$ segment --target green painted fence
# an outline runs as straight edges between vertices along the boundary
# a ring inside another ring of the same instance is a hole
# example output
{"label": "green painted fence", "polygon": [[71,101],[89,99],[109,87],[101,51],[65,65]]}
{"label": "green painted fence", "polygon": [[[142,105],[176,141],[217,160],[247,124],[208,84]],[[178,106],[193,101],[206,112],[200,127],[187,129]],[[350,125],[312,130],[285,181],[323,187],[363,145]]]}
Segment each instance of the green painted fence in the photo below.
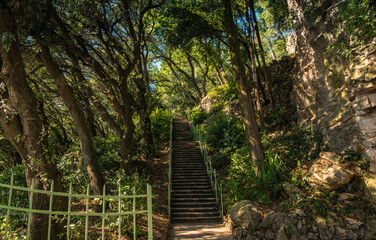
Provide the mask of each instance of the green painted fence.
{"label": "green painted fence", "polygon": [[[28,214],[27,233],[26,239],[29,239],[31,223],[30,222],[30,217],[32,213],[37,213],[49,215],[48,232],[48,239],[51,239],[51,225],[52,217],[57,215],[67,217],[66,232],[66,239],[71,239],[71,220],[73,216],[80,216],[85,217],[85,240],[89,239],[89,217],[102,217],[101,230],[101,239],[104,240],[106,233],[105,229],[106,217],[117,217],[118,239],[120,240],[122,236],[122,217],[129,215],[133,215],[133,239],[136,239],[136,233],[137,229],[136,222],[136,214],[147,214],[148,239],[153,239],[152,228],[152,190],[150,184],[147,185],[146,194],[142,194],[136,195],[135,190],[133,190],[133,195],[122,195],[120,187],[120,181],[118,184],[118,195],[111,196],[103,195],[90,195],[90,188],[88,184],[86,194],[74,194],[72,191],[72,184],[70,184],[68,193],[60,192],[54,192],[54,184],[52,181],[50,191],[34,189],[34,181],[32,184],[31,188],[22,187],[13,185],[14,181],[14,177],[12,174],[10,184],[6,184],[0,183],[0,188],[9,189],[8,201],[7,205],[0,204],[0,209],[4,209],[7,211],[4,235],[2,239],[8,239],[10,233],[9,224],[9,218],[11,211],[23,212]],[[14,198],[14,191],[25,191],[30,195],[29,207],[18,207],[12,206],[12,198]],[[33,209],[33,197],[35,193],[44,194],[48,195],[50,201],[48,210]],[[53,202],[54,196],[62,196],[68,198],[68,209],[66,212],[53,210]],[[86,200],[85,212],[72,211],[72,200],[73,198]],[[89,203],[91,199],[101,200],[102,208],[102,212],[89,212]],[[114,201],[118,203],[117,212],[107,212],[104,202],[113,202]],[[137,198],[146,198],[147,207],[146,210],[137,210],[136,201]],[[123,211],[121,205],[127,199],[132,199],[132,211]],[[104,186],[103,192],[106,193],[106,187]]]}

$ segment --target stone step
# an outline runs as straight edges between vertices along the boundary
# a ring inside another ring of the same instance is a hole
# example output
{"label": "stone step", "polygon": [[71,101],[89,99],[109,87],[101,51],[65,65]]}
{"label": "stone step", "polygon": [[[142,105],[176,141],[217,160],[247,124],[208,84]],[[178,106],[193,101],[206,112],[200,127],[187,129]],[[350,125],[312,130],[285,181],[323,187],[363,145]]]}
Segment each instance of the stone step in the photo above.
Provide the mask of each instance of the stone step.
{"label": "stone step", "polygon": [[216,202],[171,202],[171,207],[174,208],[178,208],[187,207],[191,208],[206,207],[217,207],[217,206]]}
{"label": "stone step", "polygon": [[184,207],[180,208],[172,208],[170,209],[174,212],[185,212],[183,213],[188,212],[208,212],[219,211],[218,207],[192,207],[190,208]]}
{"label": "stone step", "polygon": [[[173,192],[175,190],[192,190],[192,186],[188,185],[178,185],[180,186],[176,186],[172,187]],[[210,186],[202,186],[198,185],[193,189],[202,190],[212,190],[212,187]]]}
{"label": "stone step", "polygon": [[195,194],[179,193],[174,193],[170,195],[173,197],[171,198],[202,198],[200,197],[207,198],[211,198],[215,197],[214,194],[215,193],[205,193],[207,194],[199,193]]}
{"label": "stone step", "polygon": [[205,189],[184,189],[180,190],[172,190],[172,194],[174,193],[181,194],[186,193],[186,194],[205,193],[212,193],[214,194],[212,190],[212,189],[205,190]]}
{"label": "stone step", "polygon": [[189,175],[185,176],[173,176],[173,179],[186,179],[193,180],[191,179],[196,180],[209,179],[208,175],[198,176]]}
{"label": "stone step", "polygon": [[186,202],[192,203],[195,202],[203,203],[204,202],[211,202],[216,203],[216,201],[214,197],[209,198],[205,197],[201,197],[195,198],[194,197],[190,198],[186,197],[188,198],[171,198],[171,201],[175,203]]}
{"label": "stone step", "polygon": [[212,216],[208,217],[174,217],[172,218],[171,216],[171,222],[174,223],[221,223],[222,220],[221,217],[213,216],[215,217]]}
{"label": "stone step", "polygon": [[175,212],[171,214],[171,218],[180,217],[220,217],[220,215],[218,211],[214,211],[216,212]]}
{"label": "stone step", "polygon": [[183,183],[179,182],[173,182],[172,185],[172,189],[188,189],[189,186],[189,188],[202,187],[207,187],[207,188],[211,187],[211,185],[209,181],[207,182],[197,182],[193,181],[189,182],[187,181]]}
{"label": "stone step", "polygon": [[208,177],[208,174],[204,171],[200,171],[202,172],[184,172],[178,173],[174,172],[173,171],[172,176],[204,176]]}

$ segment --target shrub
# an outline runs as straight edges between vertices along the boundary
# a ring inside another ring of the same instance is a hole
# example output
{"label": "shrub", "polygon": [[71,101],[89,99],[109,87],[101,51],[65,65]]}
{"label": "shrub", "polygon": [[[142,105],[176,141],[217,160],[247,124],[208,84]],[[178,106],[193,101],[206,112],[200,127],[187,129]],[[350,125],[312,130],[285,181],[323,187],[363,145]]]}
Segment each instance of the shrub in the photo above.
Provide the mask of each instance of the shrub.
{"label": "shrub", "polygon": [[200,109],[194,108],[188,112],[188,115],[193,123],[196,125],[203,123],[206,118],[207,118],[207,114],[205,112],[198,110]]}
{"label": "shrub", "polygon": [[157,108],[151,113],[150,117],[151,119],[152,131],[154,139],[165,141],[169,140],[170,133],[171,113],[170,111]]}

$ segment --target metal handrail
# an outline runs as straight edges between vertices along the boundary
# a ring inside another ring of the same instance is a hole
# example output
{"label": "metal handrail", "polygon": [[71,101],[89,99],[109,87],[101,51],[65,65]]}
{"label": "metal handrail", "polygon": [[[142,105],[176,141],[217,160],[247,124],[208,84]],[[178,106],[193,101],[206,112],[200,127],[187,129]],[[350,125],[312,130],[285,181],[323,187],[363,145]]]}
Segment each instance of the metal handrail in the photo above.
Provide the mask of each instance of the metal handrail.
{"label": "metal handrail", "polygon": [[171,215],[171,193],[172,171],[172,146],[173,128],[173,115],[171,115],[170,132],[169,152],[169,168],[168,172],[169,176],[168,195],[168,210],[169,218]]}
{"label": "metal handrail", "polygon": [[222,188],[222,184],[219,184],[217,180],[217,174],[215,169],[213,169],[212,164],[211,158],[208,155],[207,145],[206,140],[204,140],[201,132],[198,126],[195,126],[190,117],[188,117],[189,119],[191,130],[193,133],[194,137],[198,142],[199,140],[200,149],[204,156],[204,161],[206,166],[207,172],[209,175],[211,184],[214,189],[215,193],[216,202],[220,205],[221,211],[221,215],[223,218],[223,199]]}

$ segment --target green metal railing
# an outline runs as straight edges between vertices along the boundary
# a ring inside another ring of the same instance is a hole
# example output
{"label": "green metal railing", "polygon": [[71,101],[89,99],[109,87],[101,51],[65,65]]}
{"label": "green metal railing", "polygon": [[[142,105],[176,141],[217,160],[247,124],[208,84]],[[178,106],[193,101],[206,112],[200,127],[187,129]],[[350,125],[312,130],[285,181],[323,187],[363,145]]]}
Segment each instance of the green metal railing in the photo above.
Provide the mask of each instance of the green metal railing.
{"label": "green metal railing", "polygon": [[196,140],[199,141],[200,149],[204,156],[204,159],[207,171],[209,175],[212,187],[214,188],[216,201],[219,206],[220,204],[221,211],[220,211],[222,218],[223,216],[223,203],[222,184],[218,184],[216,169],[213,168],[211,159],[208,155],[208,150],[206,140],[203,139],[202,134],[199,128],[199,127],[194,125],[191,119],[189,119],[191,130],[193,133]]}
{"label": "green metal railing", "polygon": [[[10,184],[6,184],[0,183],[0,188],[9,189],[8,205],[0,204],[0,209],[7,209],[7,215],[5,225],[5,230],[4,239],[8,239],[11,229],[9,229],[9,218],[11,211],[24,212],[28,214],[27,233],[27,239],[30,239],[31,220],[31,213],[37,213],[49,215],[48,232],[48,239],[51,239],[51,227],[53,215],[67,216],[66,233],[67,239],[70,239],[71,235],[71,222],[72,216],[80,216],[85,217],[85,235],[84,239],[87,240],[89,232],[89,217],[102,217],[101,228],[102,234],[100,239],[105,240],[105,227],[106,217],[117,217],[118,229],[118,239],[120,240],[122,236],[122,217],[128,215],[133,215],[133,239],[136,239],[136,214],[147,214],[148,235],[148,239],[153,239],[152,228],[152,190],[150,184],[147,185],[147,193],[136,195],[134,188],[133,191],[133,195],[124,195],[121,193],[120,182],[118,182],[118,195],[110,196],[105,196],[106,186],[103,187],[103,195],[90,195],[90,187],[88,184],[86,194],[76,194],[72,193],[72,184],[70,184],[68,193],[62,192],[54,192],[54,183],[52,180],[50,191],[34,189],[34,182],[33,180],[31,188],[22,187],[18,186],[14,186],[14,175],[12,174]],[[18,207],[12,206],[13,195],[14,191],[26,191],[30,197],[29,206],[27,207]],[[33,209],[33,198],[35,193],[44,194],[49,195],[49,210]],[[68,211],[53,211],[54,196],[62,196],[68,198]],[[81,199],[86,200],[85,212],[80,212],[72,211],[72,198]],[[103,207],[101,213],[95,212],[89,212],[89,205],[90,199],[100,199]],[[136,210],[136,198],[147,198],[147,210]],[[117,201],[118,203],[117,212],[107,212],[105,201]],[[126,199],[133,199],[132,211],[122,211],[122,202]]]}
{"label": "green metal railing", "polygon": [[168,193],[168,210],[169,218],[171,215],[171,195],[172,185],[171,187],[172,179],[172,146],[173,128],[173,116],[171,116],[170,130],[170,134],[169,151],[169,170],[168,174],[169,178]]}

